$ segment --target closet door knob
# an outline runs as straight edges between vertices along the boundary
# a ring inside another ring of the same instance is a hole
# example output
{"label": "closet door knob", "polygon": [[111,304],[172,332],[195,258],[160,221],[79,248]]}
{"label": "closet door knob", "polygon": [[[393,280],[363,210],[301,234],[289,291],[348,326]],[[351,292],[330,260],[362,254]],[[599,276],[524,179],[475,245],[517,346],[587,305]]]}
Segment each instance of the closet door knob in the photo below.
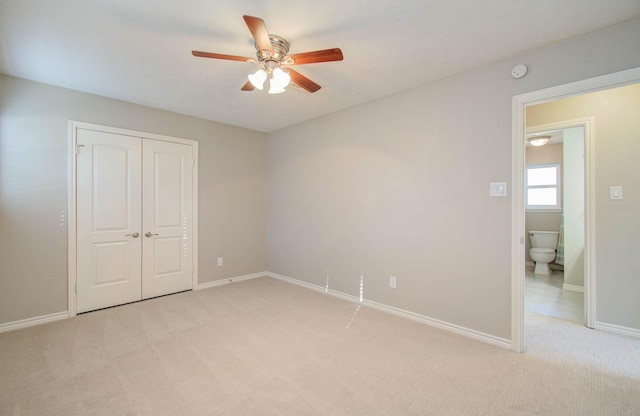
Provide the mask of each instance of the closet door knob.
{"label": "closet door knob", "polygon": [[128,236],[133,236],[131,237],[135,238],[139,237],[140,234],[136,232],[135,233],[127,234],[125,235]]}
{"label": "closet door knob", "polygon": [[148,232],[144,235],[147,237],[157,236],[160,234]]}

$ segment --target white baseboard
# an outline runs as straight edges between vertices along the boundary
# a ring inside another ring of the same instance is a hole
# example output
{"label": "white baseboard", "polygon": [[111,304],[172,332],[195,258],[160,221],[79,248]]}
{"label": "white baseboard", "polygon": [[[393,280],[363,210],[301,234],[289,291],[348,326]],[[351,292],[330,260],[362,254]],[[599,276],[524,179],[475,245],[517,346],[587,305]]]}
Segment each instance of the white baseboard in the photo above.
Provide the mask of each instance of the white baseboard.
{"label": "white baseboard", "polygon": [[[48,315],[24,319],[17,321],[0,324],[0,333],[16,330],[29,327],[47,323],[69,318],[69,311],[65,311]],[[267,272],[261,272],[247,275],[234,277],[210,282],[206,282],[198,285],[194,290],[197,290],[209,288],[246,280],[267,276]]]}
{"label": "white baseboard", "polygon": [[366,300],[360,301],[358,297],[350,295],[337,291],[289,277],[270,272],[266,272],[267,276],[316,291],[321,292],[352,302],[360,304],[385,312],[389,313],[454,333],[486,343],[503,349],[512,350],[513,346],[511,340],[498,337],[436,319],[372,301]]}
{"label": "white baseboard", "polygon": [[572,285],[564,283],[563,286],[563,290],[575,292],[584,293],[584,286]]}
{"label": "white baseboard", "polygon": [[640,329],[638,329],[627,327],[611,324],[596,321],[595,326],[595,330],[601,330],[622,335],[631,336],[631,337],[640,338]]}
{"label": "white baseboard", "polygon": [[197,285],[197,287],[193,290],[200,290],[220,286],[242,281],[268,276],[268,272],[261,272],[245,275],[239,276],[208,282],[201,283]]}
{"label": "white baseboard", "polygon": [[61,320],[69,318],[69,314],[68,311],[65,311],[37,317],[36,317],[0,324],[0,333],[16,330],[38,325]]}

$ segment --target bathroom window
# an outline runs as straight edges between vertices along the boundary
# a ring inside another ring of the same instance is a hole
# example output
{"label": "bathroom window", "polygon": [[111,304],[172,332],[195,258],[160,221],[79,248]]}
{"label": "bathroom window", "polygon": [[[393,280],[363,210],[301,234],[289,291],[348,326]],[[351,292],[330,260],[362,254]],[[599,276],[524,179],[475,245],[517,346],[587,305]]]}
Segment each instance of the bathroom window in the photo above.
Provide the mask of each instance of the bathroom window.
{"label": "bathroom window", "polygon": [[531,165],[527,166],[526,179],[526,208],[532,210],[557,210],[561,209],[560,183],[560,168],[559,164],[543,164],[541,165]]}

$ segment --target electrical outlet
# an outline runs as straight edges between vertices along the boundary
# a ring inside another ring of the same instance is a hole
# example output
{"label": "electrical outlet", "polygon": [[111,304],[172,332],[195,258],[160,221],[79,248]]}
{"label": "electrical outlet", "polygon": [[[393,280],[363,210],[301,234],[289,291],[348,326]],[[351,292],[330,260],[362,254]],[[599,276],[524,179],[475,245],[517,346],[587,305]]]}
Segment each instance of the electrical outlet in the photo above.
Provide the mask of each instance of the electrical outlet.
{"label": "electrical outlet", "polygon": [[396,287],[396,277],[394,276],[390,276],[389,281],[389,287],[395,289]]}
{"label": "electrical outlet", "polygon": [[218,257],[217,260],[217,266],[223,266],[223,257]]}

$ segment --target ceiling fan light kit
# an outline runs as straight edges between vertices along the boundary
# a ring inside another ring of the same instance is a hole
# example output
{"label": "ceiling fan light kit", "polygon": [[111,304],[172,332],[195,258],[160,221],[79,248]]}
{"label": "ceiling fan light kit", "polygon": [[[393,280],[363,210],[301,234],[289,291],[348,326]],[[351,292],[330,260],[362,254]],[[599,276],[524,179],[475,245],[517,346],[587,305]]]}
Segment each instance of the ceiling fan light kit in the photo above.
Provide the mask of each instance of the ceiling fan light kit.
{"label": "ceiling fan light kit", "polygon": [[264,83],[267,77],[267,73],[262,68],[252,74],[248,74],[248,78],[252,85],[259,90],[262,90],[263,88]]}
{"label": "ceiling fan light kit", "polygon": [[343,60],[342,50],[335,48],[291,55],[288,55],[290,44],[282,37],[268,33],[264,21],[259,18],[245,15],[243,17],[255,41],[257,59],[239,56],[197,51],[192,51],[193,56],[200,57],[247,62],[260,63],[260,69],[248,75],[248,81],[241,89],[242,91],[263,90],[265,81],[269,79],[269,94],[275,94],[284,92],[286,87],[292,82],[311,93],[318,91],[322,87],[290,67],[294,65],[299,65]]}
{"label": "ceiling fan light kit", "polygon": [[277,66],[272,72],[270,80],[270,85],[269,94],[275,94],[279,93],[284,92],[286,87],[290,84],[291,79],[290,75]]}

